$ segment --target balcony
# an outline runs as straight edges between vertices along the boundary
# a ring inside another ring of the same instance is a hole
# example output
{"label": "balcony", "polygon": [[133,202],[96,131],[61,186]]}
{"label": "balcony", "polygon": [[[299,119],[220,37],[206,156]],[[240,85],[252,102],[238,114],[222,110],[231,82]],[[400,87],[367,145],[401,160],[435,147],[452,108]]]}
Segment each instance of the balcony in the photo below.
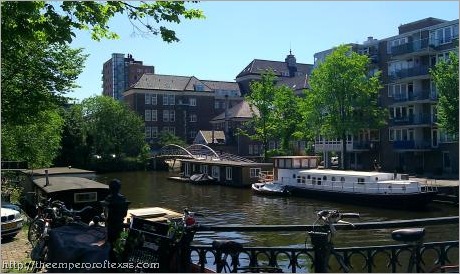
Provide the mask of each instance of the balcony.
{"label": "balcony", "polygon": [[424,125],[431,125],[432,123],[432,119],[431,115],[425,114],[413,114],[415,115],[410,115],[399,117],[395,117],[389,120],[389,125],[392,126],[403,126]]}
{"label": "balcony", "polygon": [[[365,151],[374,150],[378,149],[379,143],[379,141],[347,141],[346,148],[347,152],[356,151]],[[326,151],[330,152],[331,151],[342,151],[342,141],[339,140],[335,141],[329,141],[326,140],[322,141],[315,141],[315,152],[320,153]]]}
{"label": "balcony", "polygon": [[424,101],[428,100],[431,101],[435,101],[437,100],[437,96],[436,92],[428,91],[430,90],[427,90],[423,91],[419,91],[415,93],[411,94],[396,94],[392,96],[393,103],[399,103],[417,101]]}
{"label": "balcony", "polygon": [[430,67],[426,65],[418,65],[420,66],[415,66],[411,68],[397,70],[389,75],[391,80],[394,81],[405,78],[429,75],[429,69]]}
{"label": "balcony", "polygon": [[404,44],[391,47],[391,55],[394,56],[402,55],[407,54],[411,54],[419,52],[424,52],[429,50],[433,48],[432,43],[429,43],[429,39],[425,37],[425,39],[418,40],[410,42]]}
{"label": "balcony", "polygon": [[428,141],[420,141],[410,140],[406,140],[404,141],[394,141],[393,144],[393,149],[398,150],[429,150],[432,148],[430,142]]}

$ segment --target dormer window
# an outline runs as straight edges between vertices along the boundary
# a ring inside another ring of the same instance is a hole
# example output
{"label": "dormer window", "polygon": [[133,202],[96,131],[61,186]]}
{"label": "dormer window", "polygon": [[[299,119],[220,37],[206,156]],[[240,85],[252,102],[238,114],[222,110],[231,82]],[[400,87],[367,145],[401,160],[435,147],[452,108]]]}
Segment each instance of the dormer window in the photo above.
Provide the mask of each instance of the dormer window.
{"label": "dormer window", "polygon": [[200,84],[195,84],[194,86],[194,90],[197,91],[204,91],[204,85]]}
{"label": "dormer window", "polygon": [[288,73],[290,72],[282,71],[281,74],[282,76],[289,77],[290,74]]}

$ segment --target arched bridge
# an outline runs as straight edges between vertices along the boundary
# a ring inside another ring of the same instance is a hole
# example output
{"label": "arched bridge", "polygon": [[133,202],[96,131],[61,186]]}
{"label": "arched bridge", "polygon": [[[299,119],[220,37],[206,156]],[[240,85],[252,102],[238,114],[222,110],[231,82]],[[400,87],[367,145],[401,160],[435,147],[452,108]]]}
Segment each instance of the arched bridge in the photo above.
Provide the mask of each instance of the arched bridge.
{"label": "arched bridge", "polygon": [[179,145],[175,144],[169,144],[162,147],[156,157],[167,159],[182,159],[186,158],[195,159],[202,159],[221,160],[220,156],[211,148],[208,146],[200,144],[193,144],[185,148]]}
{"label": "arched bridge", "polygon": [[207,145],[199,144],[193,144],[184,148],[185,147],[175,144],[169,144],[164,146],[163,146],[155,156],[157,158],[161,158],[165,160],[174,159],[172,160],[181,159],[188,159],[207,160],[220,161],[225,160],[229,161],[246,162],[254,162],[251,160],[227,153],[218,153],[213,149]]}

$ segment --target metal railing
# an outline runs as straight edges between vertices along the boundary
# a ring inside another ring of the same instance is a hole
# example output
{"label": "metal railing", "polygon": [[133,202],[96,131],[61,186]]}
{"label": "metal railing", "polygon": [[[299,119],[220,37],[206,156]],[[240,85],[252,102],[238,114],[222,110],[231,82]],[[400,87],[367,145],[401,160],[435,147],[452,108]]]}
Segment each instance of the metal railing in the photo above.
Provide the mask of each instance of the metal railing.
{"label": "metal railing", "polygon": [[[304,247],[245,247],[235,256],[228,257],[228,265],[247,269],[265,267],[281,268],[284,272],[301,273],[313,272],[321,267],[314,264],[318,249],[311,245]],[[391,245],[352,247],[338,247],[334,250],[343,258],[346,265],[350,268],[350,272],[405,272],[408,262],[406,254],[412,250],[412,244],[392,244]],[[424,243],[420,250],[421,266],[426,272],[437,266],[458,265],[458,240],[448,240],[450,241]],[[459,224],[459,216],[454,217],[447,217],[407,220],[378,222],[356,223],[354,227],[347,225],[336,225],[336,230],[349,230],[382,229],[434,225]],[[232,232],[265,232],[310,231],[315,228],[310,225],[254,225],[250,226],[238,225],[229,225],[225,226],[199,226],[197,231]],[[218,252],[209,245],[191,245],[191,262],[198,265],[200,272],[205,272],[206,269],[215,269],[215,264],[218,260]],[[342,272],[335,257],[331,256],[329,263],[329,272]]]}

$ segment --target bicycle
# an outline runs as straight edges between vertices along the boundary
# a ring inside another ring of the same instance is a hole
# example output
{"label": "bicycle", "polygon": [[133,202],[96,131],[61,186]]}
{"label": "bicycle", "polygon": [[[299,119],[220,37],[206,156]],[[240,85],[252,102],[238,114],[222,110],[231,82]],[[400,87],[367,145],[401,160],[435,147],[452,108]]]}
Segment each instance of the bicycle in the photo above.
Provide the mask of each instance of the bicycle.
{"label": "bicycle", "polygon": [[[334,250],[333,239],[337,231],[335,228],[335,224],[339,223],[354,226],[352,223],[342,220],[342,218],[359,218],[359,213],[341,213],[337,210],[322,210],[317,213],[317,219],[314,223],[312,231],[308,231],[315,253],[314,263],[315,267],[315,272],[326,273],[329,269],[329,264],[330,256],[334,255],[343,271],[348,273],[350,269],[345,262],[343,257]],[[307,239],[305,242],[305,247],[307,244]],[[321,223],[320,226],[316,224]]]}
{"label": "bicycle", "polygon": [[[412,273],[414,270],[414,266],[417,273],[424,272],[421,266],[422,262],[421,253],[423,246],[423,241],[425,234],[425,228],[406,228],[392,231],[391,235],[393,240],[405,243],[409,245],[410,249],[410,256],[407,269],[406,270],[407,273]],[[459,265],[437,265],[430,269],[428,272],[458,273],[459,269]]]}

